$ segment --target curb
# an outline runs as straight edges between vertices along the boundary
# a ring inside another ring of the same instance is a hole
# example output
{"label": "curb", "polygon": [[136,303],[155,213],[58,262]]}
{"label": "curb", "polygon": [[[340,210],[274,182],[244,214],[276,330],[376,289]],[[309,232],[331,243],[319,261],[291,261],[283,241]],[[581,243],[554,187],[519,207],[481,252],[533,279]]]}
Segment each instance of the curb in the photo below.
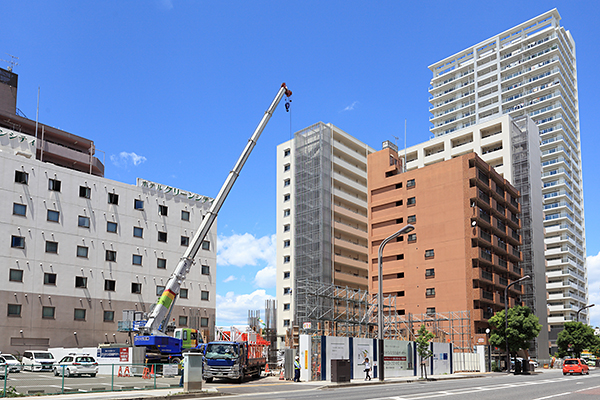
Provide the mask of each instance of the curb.
{"label": "curb", "polygon": [[373,382],[368,381],[364,382],[347,382],[325,385],[318,388],[321,389],[327,389],[343,387],[363,386],[374,385],[390,384],[409,383],[423,383],[431,381],[453,380],[460,379],[480,378],[486,376],[481,374],[471,375],[470,376],[460,375],[454,376],[450,375],[442,377],[430,377],[423,379],[412,377],[406,379],[388,380],[381,381],[377,380]]}

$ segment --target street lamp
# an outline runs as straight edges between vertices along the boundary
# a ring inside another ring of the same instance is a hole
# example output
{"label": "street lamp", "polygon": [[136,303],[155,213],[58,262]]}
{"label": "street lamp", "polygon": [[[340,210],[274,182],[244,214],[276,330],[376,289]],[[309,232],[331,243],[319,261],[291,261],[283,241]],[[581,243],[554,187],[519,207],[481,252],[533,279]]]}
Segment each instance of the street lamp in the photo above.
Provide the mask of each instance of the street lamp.
{"label": "street lamp", "polygon": [[594,304],[589,304],[591,305],[587,305],[581,308],[577,311],[576,318],[576,322],[579,322],[579,314],[582,310],[593,307],[594,306],[596,305]]}
{"label": "street lamp", "polygon": [[510,286],[514,285],[519,282],[531,278],[529,275],[527,275],[507,285],[505,289],[505,294],[504,298],[505,304],[505,336],[506,352],[507,362],[506,367],[508,372],[510,372],[510,358],[508,340],[508,290]]}
{"label": "street lamp", "polygon": [[383,300],[382,269],[382,256],[384,247],[387,243],[401,235],[412,231],[415,229],[413,225],[409,224],[383,240],[379,247],[378,254],[378,299],[377,303],[378,307],[378,357],[379,363],[378,372],[379,380],[384,381],[383,362]]}

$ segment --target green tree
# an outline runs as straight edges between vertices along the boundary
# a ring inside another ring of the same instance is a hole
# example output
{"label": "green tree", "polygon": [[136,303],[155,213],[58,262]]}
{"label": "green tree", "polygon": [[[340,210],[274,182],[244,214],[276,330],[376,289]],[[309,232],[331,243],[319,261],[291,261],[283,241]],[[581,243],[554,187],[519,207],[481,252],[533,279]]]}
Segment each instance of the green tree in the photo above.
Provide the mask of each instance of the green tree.
{"label": "green tree", "polygon": [[559,357],[571,356],[577,358],[579,358],[583,350],[589,350],[595,353],[600,345],[600,338],[594,334],[594,329],[590,326],[584,324],[580,322],[566,322],[564,325],[564,329],[558,334],[557,343]]}
{"label": "green tree", "polygon": [[416,341],[417,345],[417,352],[420,358],[421,374],[421,378],[423,378],[423,372],[425,372],[425,378],[427,378],[427,369],[424,361],[431,357],[433,353],[430,349],[429,342],[434,338],[434,334],[430,332],[426,329],[425,325],[423,323],[417,333]]}
{"label": "green tree", "polygon": [[[538,336],[542,326],[539,322],[539,318],[533,314],[529,308],[524,306],[515,306],[508,309],[508,328],[507,335],[509,351],[512,355],[521,349],[528,349],[531,341]],[[491,317],[488,322],[493,329],[489,339],[489,343],[502,349],[506,349],[505,334],[505,311],[501,310]]]}

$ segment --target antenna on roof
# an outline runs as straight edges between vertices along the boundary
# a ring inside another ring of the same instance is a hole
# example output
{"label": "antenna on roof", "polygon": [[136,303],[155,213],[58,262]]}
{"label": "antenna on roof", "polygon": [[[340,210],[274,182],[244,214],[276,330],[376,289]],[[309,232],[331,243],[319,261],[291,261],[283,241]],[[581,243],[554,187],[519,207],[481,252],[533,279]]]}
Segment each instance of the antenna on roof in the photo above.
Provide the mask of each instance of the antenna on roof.
{"label": "antenna on roof", "polygon": [[6,53],[10,58],[11,56],[11,58],[10,62],[9,60],[0,59],[0,61],[2,61],[6,62],[10,64],[7,68],[8,71],[11,72],[13,71],[13,68],[19,64],[16,60],[20,59],[19,58],[10,54]]}

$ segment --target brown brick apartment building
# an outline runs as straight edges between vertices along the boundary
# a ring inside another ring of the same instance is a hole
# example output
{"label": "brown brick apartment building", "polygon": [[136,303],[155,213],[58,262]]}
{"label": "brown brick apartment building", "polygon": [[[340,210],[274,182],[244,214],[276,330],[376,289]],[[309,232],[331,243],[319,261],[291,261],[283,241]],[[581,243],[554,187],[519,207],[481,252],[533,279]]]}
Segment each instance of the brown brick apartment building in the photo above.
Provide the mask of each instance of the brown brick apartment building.
{"label": "brown brick apartment building", "polygon": [[[471,337],[484,337],[487,321],[495,312],[504,309],[504,291],[508,283],[522,277],[519,230],[521,226],[520,217],[519,192],[478,156],[473,153],[403,173],[397,152],[391,148],[385,148],[368,156],[369,252],[369,291],[377,294],[378,288],[377,252],[381,241],[407,224],[414,224],[415,230],[387,244],[383,254],[383,295],[396,294],[396,307],[398,315],[469,311],[471,318]],[[509,290],[509,307],[520,303],[521,286],[513,285]]]}

